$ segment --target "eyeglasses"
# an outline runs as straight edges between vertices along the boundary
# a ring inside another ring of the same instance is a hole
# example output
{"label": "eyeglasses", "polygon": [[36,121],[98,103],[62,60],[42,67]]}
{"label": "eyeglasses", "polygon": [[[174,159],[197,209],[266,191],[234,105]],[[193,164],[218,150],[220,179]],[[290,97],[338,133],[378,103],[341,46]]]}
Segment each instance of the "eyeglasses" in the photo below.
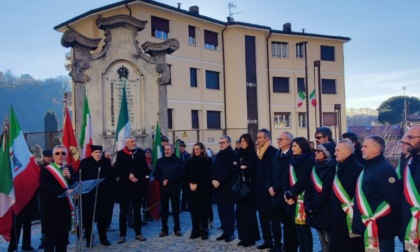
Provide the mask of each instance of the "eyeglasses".
{"label": "eyeglasses", "polygon": [[322,150],[316,149],[315,152],[320,153],[318,152],[322,152]]}
{"label": "eyeglasses", "polygon": [[288,140],[289,139],[280,138],[275,139],[278,141]]}
{"label": "eyeglasses", "polygon": [[420,138],[420,136],[415,136],[407,135],[406,137],[410,140],[417,138]]}
{"label": "eyeglasses", "polygon": [[65,152],[55,152],[54,154],[57,156],[61,154],[62,156],[66,156],[68,154]]}
{"label": "eyeglasses", "polygon": [[226,142],[219,142],[219,145],[228,143]]}
{"label": "eyeglasses", "polygon": [[320,139],[324,137],[322,136],[315,136],[316,139]]}

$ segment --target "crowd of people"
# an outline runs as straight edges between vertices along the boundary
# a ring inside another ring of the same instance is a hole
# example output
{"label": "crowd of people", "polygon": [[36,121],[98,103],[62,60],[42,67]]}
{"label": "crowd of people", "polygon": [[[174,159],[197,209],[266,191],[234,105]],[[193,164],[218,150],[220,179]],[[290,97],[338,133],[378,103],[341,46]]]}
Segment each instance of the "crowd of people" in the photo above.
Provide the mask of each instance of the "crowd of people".
{"label": "crowd of people", "polygon": [[[208,148],[201,142],[194,143],[191,155],[186,150],[186,143],[179,141],[180,153],[175,156],[175,146],[163,135],[161,147],[165,156],[158,159],[155,166],[151,165],[151,150],[138,148],[135,137],[127,137],[125,148],[117,152],[115,163],[111,165],[111,157],[97,145],[91,145],[91,157],[81,160],[79,177],[65,162],[67,148],[58,144],[52,151],[44,151],[44,159],[41,166],[41,185],[39,191],[39,205],[42,223],[42,247],[47,251],[65,251],[69,240],[69,232],[73,225],[75,205],[72,199],[72,184],[80,180],[104,179],[97,185],[98,189],[82,195],[83,209],[83,233],[87,247],[93,247],[92,227],[96,221],[100,244],[110,246],[106,233],[111,222],[114,200],[120,205],[118,244],[126,242],[127,226],[131,219],[135,234],[134,239],[144,242],[146,238],[142,234],[142,209],[147,208],[148,184],[153,179],[159,182],[161,231],[158,237],[166,237],[169,233],[168,218],[172,214],[174,236],[182,236],[179,217],[180,211],[190,211],[192,228],[189,238],[209,240],[209,226],[213,220],[212,203],[216,202],[222,233],[216,241],[232,242],[235,238],[235,225],[239,241],[238,246],[248,247],[255,246],[257,241],[263,241],[255,247],[260,250],[313,252],[313,238],[311,229],[315,229],[323,252],[334,251],[379,251],[386,252],[395,250],[395,237],[398,237],[406,251],[419,251],[420,225],[420,126],[412,126],[401,140],[401,156],[395,169],[384,156],[386,142],[378,135],[367,136],[361,145],[356,134],[350,132],[344,133],[338,142],[333,142],[331,129],[324,127],[316,128],[314,147],[305,137],[294,137],[290,132],[281,132],[276,139],[278,149],[273,146],[271,132],[266,129],[259,129],[255,141],[249,133],[241,135],[232,148],[230,136],[222,135],[219,140],[219,151],[215,157],[209,156]],[[23,227],[23,247],[30,251],[30,219],[23,210],[21,216],[17,216],[12,234],[9,251],[15,251],[21,227]]]}

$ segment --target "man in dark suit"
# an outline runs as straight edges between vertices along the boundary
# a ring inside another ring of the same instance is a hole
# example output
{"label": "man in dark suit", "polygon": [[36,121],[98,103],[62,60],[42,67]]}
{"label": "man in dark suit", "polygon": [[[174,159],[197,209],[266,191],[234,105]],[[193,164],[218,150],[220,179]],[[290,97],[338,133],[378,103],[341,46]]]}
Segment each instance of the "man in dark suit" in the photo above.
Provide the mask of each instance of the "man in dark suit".
{"label": "man in dark suit", "polygon": [[66,192],[70,194],[71,190],[67,188],[78,180],[74,173],[73,168],[65,165],[67,151],[66,146],[58,145],[53,148],[53,162],[40,171],[40,184],[42,215],[42,221],[44,222],[45,240],[45,251],[66,251],[69,238],[69,232],[71,228],[71,213],[74,209],[73,200],[69,197],[58,197]]}
{"label": "man in dark suit", "polygon": [[233,182],[234,171],[238,169],[239,163],[239,155],[231,148],[231,140],[229,136],[222,136],[219,140],[220,151],[218,153],[213,164],[212,179],[212,184],[215,189],[214,192],[215,200],[217,204],[217,208],[223,231],[223,234],[215,239],[219,241],[224,240],[227,242],[234,240],[234,225],[235,221],[234,200],[234,195],[231,189]]}
{"label": "man in dark suit", "polygon": [[141,214],[140,212],[142,195],[144,195],[143,191],[148,180],[150,173],[146,160],[144,151],[137,147],[136,138],[131,136],[126,139],[126,146],[117,153],[117,158],[114,166],[119,177],[118,185],[119,189],[120,210],[119,223],[120,238],[119,238],[118,243],[123,243],[126,241],[128,204],[132,202],[134,219],[134,230],[136,235],[135,239],[141,241],[147,240],[141,235]]}
{"label": "man in dark suit", "polygon": [[[115,180],[116,174],[111,167],[111,160],[102,156],[102,146],[96,145],[91,145],[91,156],[86,158],[81,161],[79,169],[81,169],[81,181],[91,180],[104,179],[100,184],[89,193],[83,195],[82,199],[83,211],[83,218],[86,240],[86,246],[89,247],[93,246],[93,242],[91,239],[91,235],[93,224],[93,213],[95,208],[95,218],[97,225],[101,245],[109,246],[110,244],[107,238],[106,231],[108,217],[113,208],[113,191],[116,188],[112,188],[113,180]],[[97,189],[97,199],[95,200],[96,191]],[[95,203],[96,201],[96,210],[95,207]]]}
{"label": "man in dark suit", "polygon": [[256,247],[259,249],[265,249],[269,248],[273,251],[279,251],[282,249],[281,238],[282,235],[281,230],[281,225],[279,213],[274,210],[271,204],[271,196],[269,192],[269,187],[267,181],[269,171],[273,169],[275,154],[277,151],[271,144],[271,133],[266,129],[260,129],[257,134],[257,157],[258,155],[257,164],[255,192],[256,204],[264,243]]}

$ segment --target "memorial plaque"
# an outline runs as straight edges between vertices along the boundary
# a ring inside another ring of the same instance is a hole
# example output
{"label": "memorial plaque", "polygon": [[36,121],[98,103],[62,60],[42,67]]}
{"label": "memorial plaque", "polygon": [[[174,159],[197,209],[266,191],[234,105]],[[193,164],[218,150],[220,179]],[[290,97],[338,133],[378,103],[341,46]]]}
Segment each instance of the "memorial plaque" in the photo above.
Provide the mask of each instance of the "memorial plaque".
{"label": "memorial plaque", "polygon": [[141,77],[138,71],[129,64],[127,63],[118,63],[109,68],[103,79],[104,101],[103,100],[104,108],[103,107],[104,115],[104,135],[115,135],[116,129],[118,122],[122,96],[123,88],[126,87],[126,92],[128,112],[132,135],[137,135],[142,134],[141,129]]}

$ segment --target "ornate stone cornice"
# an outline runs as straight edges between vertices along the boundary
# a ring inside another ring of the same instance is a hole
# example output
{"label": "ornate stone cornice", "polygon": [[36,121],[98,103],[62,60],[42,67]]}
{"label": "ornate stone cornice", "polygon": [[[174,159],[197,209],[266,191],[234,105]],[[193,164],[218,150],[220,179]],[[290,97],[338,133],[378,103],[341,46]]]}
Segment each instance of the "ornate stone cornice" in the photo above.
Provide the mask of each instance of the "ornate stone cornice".
{"label": "ornate stone cornice", "polygon": [[177,39],[171,38],[164,41],[165,42],[157,43],[147,42],[143,43],[142,47],[144,50],[144,52],[149,54],[153,57],[159,55],[170,54],[179,49],[179,42]]}
{"label": "ornate stone cornice", "polygon": [[66,48],[71,47],[73,48],[73,53],[71,70],[69,75],[70,75],[75,83],[87,83],[90,77],[84,74],[85,70],[89,68],[89,61],[92,60],[92,54],[89,52],[96,49],[101,39],[93,39],[86,37],[78,32],[72,29],[68,29],[63,35],[61,40],[61,44]]}

